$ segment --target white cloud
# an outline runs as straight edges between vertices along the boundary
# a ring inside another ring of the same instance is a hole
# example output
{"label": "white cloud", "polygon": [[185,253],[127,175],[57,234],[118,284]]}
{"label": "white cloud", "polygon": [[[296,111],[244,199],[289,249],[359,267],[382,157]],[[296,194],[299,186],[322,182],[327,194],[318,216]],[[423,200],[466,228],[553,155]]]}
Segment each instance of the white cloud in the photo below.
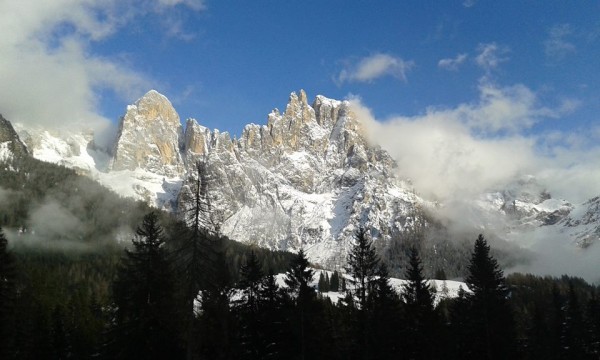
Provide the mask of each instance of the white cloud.
{"label": "white cloud", "polygon": [[[516,179],[526,175],[533,175],[555,198],[567,200],[577,205],[600,194],[600,126],[568,133],[558,131],[543,136],[528,134],[522,124],[540,121],[554,121],[573,105],[559,105],[554,111],[539,105],[535,92],[521,85],[501,87],[481,82],[479,101],[444,110],[429,109],[422,115],[407,117],[399,116],[384,120],[376,119],[368,108],[357,98],[350,100],[354,113],[365,125],[371,141],[383,146],[397,162],[399,175],[412,180],[415,190],[426,198],[440,200],[443,205],[439,211],[443,221],[447,221],[448,235],[463,238],[465,231],[472,233],[485,224],[485,229],[505,229],[506,223],[500,218],[489,218],[473,203],[483,192],[504,189]],[[556,232],[554,228],[545,227],[530,233],[521,233],[515,244],[532,251],[532,262],[509,270],[559,276],[565,273],[584,277],[591,281],[599,281],[597,265],[600,248],[597,244],[583,251],[570,242],[568,235]],[[481,124],[499,132],[480,134]],[[506,132],[497,124],[511,124],[512,132]]]}
{"label": "white cloud", "polygon": [[489,72],[497,68],[499,64],[503,62],[508,61],[507,53],[509,52],[509,48],[504,46],[500,46],[494,42],[493,43],[481,44],[478,47],[479,54],[476,56],[475,60],[478,66],[479,66],[487,72]]}
{"label": "white cloud", "polygon": [[569,24],[560,24],[552,27],[549,31],[549,36],[544,42],[545,55],[553,60],[561,60],[569,54],[576,52],[576,46],[572,43],[568,41],[568,37],[572,35],[573,31]]}
{"label": "white cloud", "polygon": [[[585,143],[580,139],[566,144],[564,133],[558,134],[559,142],[537,135],[529,135],[525,131],[535,123],[543,121],[554,121],[564,114],[560,105],[555,109],[541,106],[535,93],[523,85],[501,87],[482,81],[479,87],[479,100],[472,103],[464,103],[448,109],[428,108],[424,114],[411,117],[400,116],[384,120],[375,119],[369,110],[356,98],[352,100],[355,113],[365,123],[372,140],[388,150],[398,163],[400,175],[412,179],[416,189],[422,194],[445,200],[460,198],[471,198],[483,192],[503,185],[521,175],[532,174],[548,181],[549,189],[559,196],[569,195],[573,201],[581,201],[600,193],[600,146],[590,150],[591,140]],[[570,181],[573,187],[567,186]]]}
{"label": "white cloud", "polygon": [[476,6],[477,0],[464,0],[463,2],[463,6],[469,8],[474,6],[475,4]]}
{"label": "white cloud", "polygon": [[467,54],[459,54],[454,58],[447,58],[439,60],[438,65],[440,68],[452,71],[457,71],[460,65],[461,65],[467,60],[468,56]]}
{"label": "white cloud", "polygon": [[203,10],[206,8],[205,4],[203,0],[158,0],[158,2],[160,6],[171,7],[179,5],[184,5],[196,11]]}
{"label": "white cloud", "polygon": [[430,111],[423,115],[414,117],[398,117],[383,121],[375,120],[359,101],[353,100],[354,110],[367,126],[372,140],[382,145],[396,159],[401,176],[412,179],[418,192],[430,197],[446,200],[462,197],[470,198],[494,186],[507,181],[532,165],[534,157],[532,140],[520,136],[484,139],[473,135],[468,125],[462,122],[456,114],[462,110]]}
{"label": "white cloud", "polygon": [[137,71],[117,57],[109,58],[99,56],[90,51],[92,43],[114,36],[132,21],[156,12],[159,6],[166,11],[176,5],[186,6],[192,9],[201,9],[202,2],[197,1],[173,0],[56,0],[50,1],[23,0],[0,2],[0,77],[4,85],[0,88],[0,110],[8,120],[20,122],[65,125],[78,123],[93,127],[103,125],[109,122],[98,113],[99,94],[103,91],[111,91],[130,100],[150,88],[152,81],[148,76]]}
{"label": "white cloud", "polygon": [[341,71],[337,78],[338,83],[349,82],[370,82],[378,78],[385,76],[390,76],[406,82],[406,74],[414,65],[414,61],[406,61],[399,57],[394,57],[387,54],[378,53],[361,59],[358,63],[351,65]]}

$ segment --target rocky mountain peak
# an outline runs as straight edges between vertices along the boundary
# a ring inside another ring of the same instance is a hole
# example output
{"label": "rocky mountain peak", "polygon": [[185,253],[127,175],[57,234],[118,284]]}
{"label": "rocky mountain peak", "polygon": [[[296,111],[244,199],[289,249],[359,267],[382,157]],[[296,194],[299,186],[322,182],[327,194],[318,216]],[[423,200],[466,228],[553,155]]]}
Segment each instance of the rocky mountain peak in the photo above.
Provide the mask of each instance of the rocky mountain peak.
{"label": "rocky mountain peak", "polygon": [[168,176],[178,176],[184,173],[184,166],[180,151],[183,145],[183,132],[179,116],[170,102],[166,97],[152,89],[132,105],[128,105],[126,113],[121,119],[119,130],[113,152],[112,170],[133,170],[140,168],[158,174]]}
{"label": "rocky mountain peak", "polygon": [[21,157],[27,155],[28,153],[27,147],[22,143],[11,123],[7,120],[0,114],[0,161],[4,161],[12,159],[16,157]]}

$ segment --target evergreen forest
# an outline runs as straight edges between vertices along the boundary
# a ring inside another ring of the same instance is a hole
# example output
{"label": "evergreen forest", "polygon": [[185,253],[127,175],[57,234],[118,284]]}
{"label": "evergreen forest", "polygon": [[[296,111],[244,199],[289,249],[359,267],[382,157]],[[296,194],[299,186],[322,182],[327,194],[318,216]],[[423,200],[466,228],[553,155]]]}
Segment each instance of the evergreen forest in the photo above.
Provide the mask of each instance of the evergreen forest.
{"label": "evergreen forest", "polygon": [[[357,229],[345,268],[325,273],[309,262],[304,252],[292,253],[265,250],[226,239],[206,225],[211,221],[203,177],[199,176],[192,211],[179,219],[106,192],[103,188],[69,170],[30,160],[20,164],[20,172],[2,170],[0,225],[6,231],[19,229],[10,245],[4,231],[0,230],[0,359],[444,359],[598,359],[600,355],[600,301],[597,286],[586,283],[583,279],[566,276],[558,278],[515,273],[505,276],[483,235],[471,240],[464,281],[467,287],[455,297],[436,301],[435,289],[428,283],[418,243],[401,249],[403,278],[407,280],[399,293],[391,286],[389,265],[379,256],[366,229]],[[46,213],[67,213],[77,219],[67,230],[41,226],[34,210],[46,204],[59,204]],[[120,229],[134,228],[128,241],[114,241]],[[344,295],[335,303],[326,294],[333,291]],[[436,277],[444,281],[445,271],[437,264]]]}

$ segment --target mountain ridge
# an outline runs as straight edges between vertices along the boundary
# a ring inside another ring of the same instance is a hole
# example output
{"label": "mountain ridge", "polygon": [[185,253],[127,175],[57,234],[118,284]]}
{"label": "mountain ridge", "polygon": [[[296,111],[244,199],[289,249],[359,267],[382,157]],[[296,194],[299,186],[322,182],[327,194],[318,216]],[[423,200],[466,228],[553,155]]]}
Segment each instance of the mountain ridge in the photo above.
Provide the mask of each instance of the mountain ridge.
{"label": "mountain ridge", "polygon": [[[354,113],[349,102],[329,99],[319,94],[310,105],[305,91],[293,92],[283,113],[276,109],[269,114],[265,125],[247,124],[240,137],[232,139],[229,133],[207,128],[188,118],[184,129],[175,109],[165,96],[152,90],[126,109],[111,154],[93,147],[91,135],[69,134],[54,135],[20,125],[16,127],[35,157],[77,168],[119,194],[146,201],[153,206],[180,214],[185,213],[195,182],[197,161],[203,162],[209,179],[209,193],[214,213],[220,224],[219,231],[233,239],[272,249],[296,251],[304,247],[312,261],[333,268],[342,266],[354,232],[360,226],[367,226],[381,254],[392,253],[399,240],[406,247],[416,231],[431,230],[445,205],[419,197],[409,180],[401,178],[396,163],[388,153],[369,141],[362,124]],[[524,178],[505,190],[491,191],[472,201],[469,210],[475,215],[468,227],[473,232],[486,230],[501,238],[514,239],[516,234],[546,226],[554,226],[580,245],[597,243],[599,231],[588,222],[585,228],[567,225],[582,224],[582,219],[569,217],[575,206],[563,200],[552,199],[535,180]]]}

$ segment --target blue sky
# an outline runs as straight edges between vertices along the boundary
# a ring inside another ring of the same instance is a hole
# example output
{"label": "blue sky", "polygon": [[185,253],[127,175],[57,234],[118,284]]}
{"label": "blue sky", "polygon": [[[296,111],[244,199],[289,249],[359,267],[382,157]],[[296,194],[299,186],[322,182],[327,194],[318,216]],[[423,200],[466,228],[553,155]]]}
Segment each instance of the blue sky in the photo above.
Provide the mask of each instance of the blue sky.
{"label": "blue sky", "polygon": [[[182,117],[195,117],[207,126],[238,133],[247,122],[264,123],[268,112],[275,107],[284,108],[289,92],[303,88],[312,97],[319,94],[339,99],[359,95],[378,117],[421,114],[429,107],[451,107],[479,100],[478,83],[485,76],[499,86],[524,85],[534,92],[540,103],[550,105],[570,101],[577,108],[559,121],[541,121],[533,130],[586,126],[600,110],[600,53],[600,4],[591,1],[588,6],[564,2],[442,2],[381,1],[375,7],[371,2],[353,1],[206,1],[197,12],[182,3],[171,9],[178,24],[178,32],[168,33],[164,26],[152,26],[156,16],[144,16],[142,23],[124,27],[114,34],[90,46],[90,52],[106,58],[126,57],[131,67],[148,78],[151,85],[171,98]],[[129,99],[101,103],[100,112],[110,118],[119,117]],[[485,51],[489,59],[477,60]],[[356,76],[362,66],[363,76]]]}
{"label": "blue sky", "polygon": [[[487,162],[513,164],[501,178],[531,172],[550,178],[580,179],[579,186],[600,194],[599,160],[600,116],[600,2],[532,1],[333,1],[135,0],[6,0],[0,4],[0,110],[9,120],[54,125],[115,123],[129,105],[151,88],[165,94],[173,103],[183,120],[192,116],[205,126],[239,134],[246,123],[264,123],[271,108],[284,109],[289,93],[304,88],[311,99],[318,94],[338,99],[352,99],[362,114],[387,136],[381,136],[382,145],[400,158],[411,149],[394,147],[403,139],[401,132],[432,128],[444,133],[440,138],[422,138],[422,148],[441,148],[459,154],[456,175],[449,174],[447,160],[426,166],[435,171],[420,175],[425,177],[456,176],[457,181],[474,172],[494,172],[483,165]],[[426,162],[434,156],[427,151],[414,155]],[[459,148],[448,148],[450,142],[465,136]],[[419,170],[408,171],[410,177],[419,178]],[[499,180],[495,178],[482,184],[488,186]]]}

